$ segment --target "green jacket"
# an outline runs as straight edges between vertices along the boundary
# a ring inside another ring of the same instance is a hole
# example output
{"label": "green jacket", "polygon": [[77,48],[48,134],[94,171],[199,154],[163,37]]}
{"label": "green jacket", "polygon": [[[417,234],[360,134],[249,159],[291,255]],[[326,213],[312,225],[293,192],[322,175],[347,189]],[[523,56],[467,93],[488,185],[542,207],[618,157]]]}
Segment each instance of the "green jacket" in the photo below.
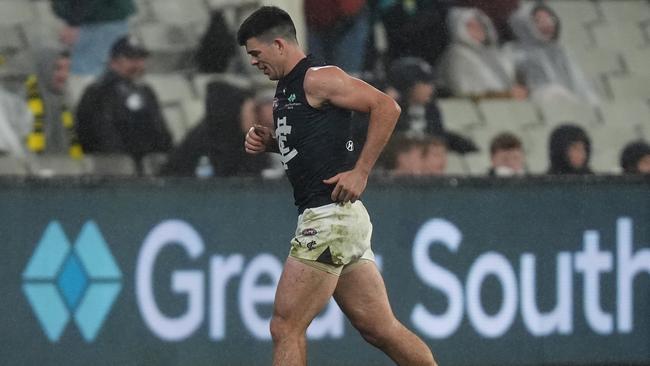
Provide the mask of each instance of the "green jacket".
{"label": "green jacket", "polygon": [[75,26],[87,24],[114,21],[121,20],[125,20],[131,15],[135,13],[136,9],[133,0],[52,0],[52,7],[55,14],[66,22],[68,25]]}

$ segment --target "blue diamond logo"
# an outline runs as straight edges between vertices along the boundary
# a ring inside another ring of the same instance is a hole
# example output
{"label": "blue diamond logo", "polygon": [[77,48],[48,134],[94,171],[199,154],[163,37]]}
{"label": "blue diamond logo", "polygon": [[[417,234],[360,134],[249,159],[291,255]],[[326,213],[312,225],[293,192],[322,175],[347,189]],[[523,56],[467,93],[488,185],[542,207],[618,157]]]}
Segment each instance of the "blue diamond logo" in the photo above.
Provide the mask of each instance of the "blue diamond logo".
{"label": "blue diamond logo", "polygon": [[75,243],[71,245],[60,223],[54,220],[47,227],[23,273],[23,291],[42,328],[50,341],[55,342],[59,340],[69,321],[72,317],[86,342],[92,342],[96,337],[121,289],[121,281],[122,275],[97,225],[92,220],[85,223]]}
{"label": "blue diamond logo", "polygon": [[73,311],[75,310],[88,284],[88,280],[81,263],[75,254],[73,252],[63,266],[63,270],[59,276],[57,283],[60,290],[69,308]]}

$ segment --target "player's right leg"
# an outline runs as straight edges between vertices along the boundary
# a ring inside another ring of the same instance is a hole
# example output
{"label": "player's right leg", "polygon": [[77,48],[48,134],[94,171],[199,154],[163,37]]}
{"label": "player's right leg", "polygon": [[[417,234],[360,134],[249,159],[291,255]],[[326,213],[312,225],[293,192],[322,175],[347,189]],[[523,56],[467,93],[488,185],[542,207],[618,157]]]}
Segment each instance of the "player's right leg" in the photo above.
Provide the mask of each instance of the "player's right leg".
{"label": "player's right leg", "polygon": [[436,365],[432,354],[428,346],[418,337],[401,324],[395,317],[390,306],[383,280],[374,262],[362,260],[349,271],[341,274],[334,295],[335,299],[354,327],[358,330],[365,340],[380,349],[399,365],[428,366]]}
{"label": "player's right leg", "polygon": [[273,355],[273,366],[282,366],[306,365],[306,345],[305,332],[310,323],[324,307],[332,296],[338,280],[337,276],[301,262],[295,258],[289,257],[285,264],[276,292],[273,315],[271,322],[271,333],[274,344]]}

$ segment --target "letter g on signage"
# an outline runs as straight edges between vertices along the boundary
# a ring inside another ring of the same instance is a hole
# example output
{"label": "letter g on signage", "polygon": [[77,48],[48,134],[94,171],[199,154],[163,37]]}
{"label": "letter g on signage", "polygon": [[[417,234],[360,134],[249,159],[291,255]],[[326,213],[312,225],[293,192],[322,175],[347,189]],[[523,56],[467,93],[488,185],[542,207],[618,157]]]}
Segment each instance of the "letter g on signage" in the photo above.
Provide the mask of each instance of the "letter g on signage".
{"label": "letter g on signage", "polygon": [[153,273],[157,256],[166,246],[177,245],[182,247],[191,259],[196,259],[204,252],[204,243],[196,231],[186,222],[179,220],[168,220],[160,223],[149,233],[143,244],[138,257],[136,275],[136,296],[140,312],[148,327],[159,337],[168,341],[177,341],[187,338],[199,327],[203,320],[204,312],[204,274],[197,270],[176,271],[172,274],[171,283],[173,292],[187,295],[188,302],[187,311],[182,315],[171,319],[161,312],[156,302],[153,290]]}

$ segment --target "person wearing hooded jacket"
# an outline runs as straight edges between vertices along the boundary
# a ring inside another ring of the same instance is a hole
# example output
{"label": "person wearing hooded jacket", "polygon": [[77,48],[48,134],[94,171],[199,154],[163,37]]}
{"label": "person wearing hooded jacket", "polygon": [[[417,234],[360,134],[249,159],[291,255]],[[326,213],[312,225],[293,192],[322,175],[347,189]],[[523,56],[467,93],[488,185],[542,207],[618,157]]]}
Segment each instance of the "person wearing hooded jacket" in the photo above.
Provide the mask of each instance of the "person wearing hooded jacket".
{"label": "person wearing hooded jacket", "polygon": [[638,141],[631,142],[625,146],[621,153],[620,160],[620,165],[624,174],[643,174],[650,175],[650,144],[644,141],[640,140]]}
{"label": "person wearing hooded jacket", "polygon": [[70,70],[71,59],[69,51],[52,48],[44,48],[37,51],[35,72],[29,76],[26,82],[26,96],[30,110],[35,120],[34,129],[27,138],[28,149],[35,153],[44,153],[62,154],[67,153],[74,158],[80,158],[83,153],[74,129],[74,120],[66,91]]}
{"label": "person wearing hooded jacket", "polygon": [[514,66],[507,56],[499,47],[497,36],[490,19],[481,11],[475,8],[455,8],[450,11],[447,22],[451,36],[451,42],[441,59],[437,67],[439,83],[450,91],[452,95],[459,97],[473,97],[478,98],[497,97],[524,99],[528,96],[526,88],[518,84],[515,77]]}
{"label": "person wearing hooded jacket", "polygon": [[206,108],[206,115],[202,122],[189,132],[180,144],[169,154],[167,162],[158,173],[163,176],[193,177],[198,175],[198,168],[203,158],[208,160],[212,177],[249,176],[259,176],[263,169],[267,167],[267,160],[245,153],[243,143],[245,135],[256,119],[254,110],[255,106],[252,93],[247,90],[239,88],[225,82],[215,81],[207,85]]}
{"label": "person wearing hooded jacket", "polygon": [[569,124],[564,124],[555,128],[552,132],[549,139],[549,144],[550,166],[547,174],[556,175],[584,175],[593,174],[589,164],[591,152],[591,142],[585,130],[577,125]]}
{"label": "person wearing hooded jacket", "polygon": [[561,27],[560,20],[552,8],[543,3],[528,3],[522,5],[518,11],[511,17],[510,24],[516,40],[511,46],[517,72],[521,77],[531,93],[531,100],[541,102],[559,99],[569,99],[596,104],[599,99],[592,86],[568,49],[559,43]]}

